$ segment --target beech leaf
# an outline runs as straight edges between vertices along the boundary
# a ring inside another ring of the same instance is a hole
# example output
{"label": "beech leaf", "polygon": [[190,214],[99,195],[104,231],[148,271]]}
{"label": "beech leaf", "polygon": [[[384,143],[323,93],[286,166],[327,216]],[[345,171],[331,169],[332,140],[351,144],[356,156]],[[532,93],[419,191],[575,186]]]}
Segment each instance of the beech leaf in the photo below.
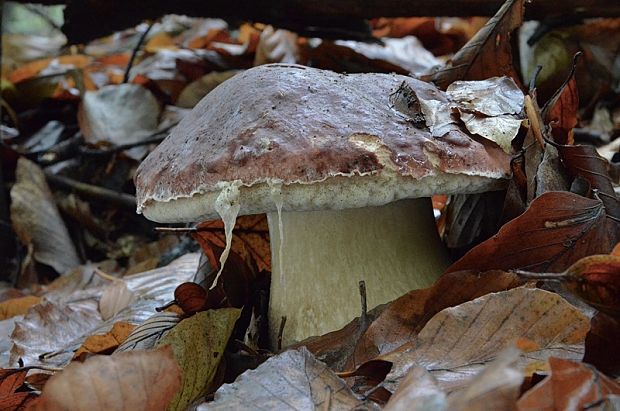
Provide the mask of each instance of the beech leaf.
{"label": "beech leaf", "polygon": [[[238,216],[233,230],[232,247],[232,251],[237,254],[246,262],[250,259],[255,262],[259,271],[265,270],[271,272],[271,253],[267,217],[265,214]],[[213,220],[200,223],[196,227],[196,231],[192,235],[205,248],[211,247],[204,241],[206,240],[223,249],[226,244],[224,229],[224,223],[220,220]]]}
{"label": "beech leaf", "polygon": [[225,348],[241,311],[234,308],[223,308],[225,309],[202,311],[179,323],[159,341],[157,345],[170,345],[174,351],[174,355],[181,368],[183,377],[182,389],[175,395],[170,404],[168,410],[185,410],[189,405],[200,397],[206,394],[216,374],[217,369],[223,356]]}
{"label": "beech leaf", "polygon": [[415,339],[396,350],[377,359],[393,363],[393,367],[381,385],[393,393],[412,366],[424,366],[437,380],[440,387],[449,393],[468,385],[472,377],[491,361],[505,348],[517,342],[528,350],[518,361],[521,368],[533,371],[551,355],[580,360],[583,354],[585,337],[589,327],[589,319],[557,294],[537,289],[517,288],[504,292],[489,294],[458,306],[445,309],[433,317]]}
{"label": "beech leaf", "polygon": [[539,274],[520,271],[517,273],[522,277],[530,279],[559,281],[566,289],[597,309],[609,315],[620,319],[620,256],[610,255],[593,255],[579,260],[562,273]]}
{"label": "beech leaf", "polygon": [[[549,362],[551,370],[551,375],[522,396],[518,402],[518,411],[531,411],[544,409],[555,410],[575,410],[590,409],[591,404],[597,404],[597,407],[592,409],[616,409],[620,403],[620,384],[614,381],[587,364],[558,358],[550,358]],[[611,405],[610,408],[605,407],[605,404]]]}
{"label": "beech leaf", "polygon": [[95,356],[88,359],[83,363],[75,362],[70,364],[61,372],[51,377],[43,389],[42,395],[33,409],[50,411],[71,409],[76,410],[101,411],[116,410],[139,411],[165,410],[173,396],[181,386],[181,372],[170,347],[162,347],[152,351],[135,351],[106,356]]}
{"label": "beech leaf", "polygon": [[25,382],[28,371],[28,369],[16,370],[1,370],[0,377],[0,409],[5,410],[15,410],[22,409],[26,406],[36,397],[34,393],[26,391],[16,392]]}
{"label": "beech leaf", "polygon": [[584,256],[608,253],[620,238],[620,224],[607,217],[604,205],[601,201],[586,198],[567,192],[548,192],[535,199],[525,213],[503,226],[495,236],[475,247],[448,268],[446,272],[451,272],[469,269],[481,271],[495,269],[525,269],[535,272],[561,272]]}
{"label": "beech leaf", "polygon": [[11,221],[17,235],[24,244],[32,244],[34,248],[34,259],[51,267],[61,274],[79,265],[80,261],[73,243],[56,206],[42,170],[34,163],[22,157],[18,161],[16,172],[16,182],[11,191]]}
{"label": "beech leaf", "polygon": [[417,335],[431,318],[443,309],[461,304],[489,293],[502,291],[521,285],[516,275],[500,271],[492,271],[480,273],[474,270],[444,274],[430,288],[411,291],[390,303],[388,307],[373,321],[359,340],[352,356],[348,363],[348,368],[351,369],[382,354],[385,354],[408,342]]}
{"label": "beech leaf", "polygon": [[510,42],[511,33],[522,25],[524,12],[524,0],[507,0],[498,11],[477,34],[468,41],[454,56],[447,67],[434,74],[432,80],[439,87],[445,89],[448,85],[457,80],[482,80],[496,76],[507,75],[518,81],[519,77],[512,64],[511,40]]}
{"label": "beech leaf", "polygon": [[290,350],[271,358],[254,370],[247,371],[237,378],[234,383],[224,385],[217,390],[214,402],[200,404],[198,411],[238,410],[237,411],[262,409],[283,410],[301,410],[324,409],[333,411],[346,410],[379,410],[378,406],[372,402],[365,403],[357,398],[343,380],[338,377],[323,363],[319,361],[308,351],[303,347],[298,350]]}

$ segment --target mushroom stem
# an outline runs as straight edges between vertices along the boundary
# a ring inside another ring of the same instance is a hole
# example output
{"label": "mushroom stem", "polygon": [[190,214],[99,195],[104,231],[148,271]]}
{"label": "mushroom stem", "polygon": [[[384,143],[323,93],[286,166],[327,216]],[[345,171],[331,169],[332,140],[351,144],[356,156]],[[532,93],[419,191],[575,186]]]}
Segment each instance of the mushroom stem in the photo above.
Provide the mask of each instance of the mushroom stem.
{"label": "mushroom stem", "polygon": [[427,287],[440,276],[449,263],[448,254],[437,233],[430,198],[421,198],[400,201],[379,207],[369,207],[334,211],[282,212],[280,228],[278,213],[268,213],[272,250],[272,273],[269,314],[272,343],[276,341],[280,318],[287,317],[283,338],[283,347],[315,335],[320,335],[339,329],[360,314],[358,281],[365,281],[369,308],[391,301],[411,290]]}

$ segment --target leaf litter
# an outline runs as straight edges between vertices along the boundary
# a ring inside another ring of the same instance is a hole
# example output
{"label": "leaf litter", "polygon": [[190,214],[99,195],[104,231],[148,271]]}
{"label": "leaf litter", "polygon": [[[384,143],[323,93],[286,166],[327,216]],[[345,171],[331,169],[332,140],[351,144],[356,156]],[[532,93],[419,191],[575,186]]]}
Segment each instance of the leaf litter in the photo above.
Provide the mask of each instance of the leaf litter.
{"label": "leaf litter", "polygon": [[[142,26],[86,45],[83,54],[55,56],[56,45],[45,58],[7,71],[11,84],[5,96],[11,121],[2,145],[3,182],[12,185],[10,219],[24,249],[11,255],[22,262],[18,297],[0,302],[6,319],[1,324],[13,333],[2,340],[4,365],[30,365],[47,369],[5,369],[0,377],[0,404],[11,409],[28,401],[44,410],[70,406],[65,401],[75,401],[91,409],[184,409],[192,403],[200,409],[258,408],[325,409],[456,409],[566,407],[567,400],[589,407],[617,403],[617,385],[601,373],[617,373],[620,366],[614,352],[620,328],[618,320],[617,254],[610,254],[619,241],[617,179],[594,147],[578,144],[580,136],[597,128],[595,116],[604,117],[606,139],[617,137],[617,101],[599,87],[615,75],[604,63],[613,52],[596,53],[597,27],[615,44],[613,21],[589,22],[570,31],[583,39],[584,59],[603,75],[595,81],[583,75],[583,63],[568,65],[564,78],[553,79],[557,92],[548,94],[549,74],[523,100],[520,79],[512,65],[511,37],[523,21],[524,2],[508,0],[478,33],[479,19],[382,18],[369,21],[376,42],[313,40],[299,34],[248,22],[235,30],[222,20],[167,16],[151,26],[150,35]],[[134,216],[131,178],[139,160],[185,112],[175,106],[189,107],[230,75],[263,62],[302,63],[339,71],[375,71],[424,74],[448,91],[449,101],[432,100],[400,90],[390,97],[390,104],[409,121],[440,136],[453,127],[465,127],[474,138],[489,138],[515,157],[511,196],[495,196],[493,201],[474,200],[506,211],[503,217],[489,207],[470,207],[470,223],[461,222],[465,214],[442,220],[452,244],[458,244],[465,252],[431,288],[412,291],[359,317],[342,329],[310,339],[274,356],[264,349],[271,251],[265,218],[261,215],[237,218],[230,257],[217,288],[208,291],[226,239],[221,221],[200,222],[189,230],[202,249],[202,265],[191,240],[159,241],[150,224]],[[403,51],[414,48],[427,57],[421,70]],[[560,295],[537,289],[558,282],[570,293]],[[474,227],[477,220],[497,220],[501,229]],[[195,292],[182,301],[180,284],[190,282]],[[452,241],[472,226],[476,231],[465,241]],[[618,149],[613,140],[607,148],[607,159]],[[117,102],[129,98],[134,102],[129,110]],[[598,309],[598,313],[571,297],[575,296]],[[503,132],[489,136],[489,123]],[[566,388],[575,384],[585,388],[579,392]],[[572,44],[561,55],[573,56]],[[5,61],[24,59],[20,52]],[[50,114],[49,107],[70,116]],[[64,177],[62,187],[51,176]]]}

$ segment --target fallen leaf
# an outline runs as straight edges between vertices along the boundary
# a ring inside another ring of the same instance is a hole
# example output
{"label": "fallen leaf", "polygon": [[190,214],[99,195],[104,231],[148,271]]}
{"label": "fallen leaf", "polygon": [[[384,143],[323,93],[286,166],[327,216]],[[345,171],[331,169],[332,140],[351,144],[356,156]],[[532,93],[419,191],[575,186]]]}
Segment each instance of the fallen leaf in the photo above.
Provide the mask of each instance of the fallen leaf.
{"label": "fallen leaf", "polygon": [[[532,389],[525,393],[518,401],[518,411],[541,410],[578,410],[591,409],[592,405],[596,404],[596,409],[616,409],[620,402],[617,397],[620,393],[620,384],[607,377],[589,365],[561,358],[550,358],[549,362],[552,374],[546,378]],[[605,407],[607,403],[611,408]]]}
{"label": "fallen leaf", "polygon": [[184,320],[177,325],[157,343],[158,346],[170,345],[174,352],[174,356],[181,369],[183,377],[182,389],[177,393],[170,403],[168,410],[185,410],[194,401],[206,394],[215,376],[226,346],[240,313],[240,309],[230,308],[204,311]]}
{"label": "fallen leaf", "polygon": [[115,280],[105,288],[99,301],[99,310],[104,321],[113,317],[128,306],[135,301],[137,297],[135,293],[130,290],[125,282],[121,280]]}
{"label": "fallen leaf", "polygon": [[[267,218],[265,214],[238,216],[233,232],[232,245],[232,251],[237,254],[247,262],[249,258],[256,263],[259,271],[265,270],[271,272],[271,253]],[[224,223],[220,220],[214,220],[201,223],[196,226],[196,231],[192,234],[195,239],[200,242],[205,239],[209,241],[218,247],[224,248],[226,243],[224,229]]]}
{"label": "fallen leaf", "polygon": [[562,161],[563,165],[569,175],[574,178],[581,178],[589,182],[591,188],[596,190],[596,195],[604,205],[606,213],[616,221],[620,223],[620,202],[617,197],[614,190],[614,185],[609,175],[607,160],[600,156],[593,146],[585,145],[556,145]]}
{"label": "fallen leaf", "polygon": [[269,359],[256,369],[247,371],[237,378],[234,383],[224,385],[216,391],[214,402],[204,403],[198,406],[198,411],[271,409],[276,410],[299,410],[322,409],[335,411],[342,410],[379,410],[376,404],[359,400],[343,380],[338,377],[324,364],[314,358],[312,354],[302,347],[298,350],[290,350]]}
{"label": "fallen leaf", "polygon": [[42,394],[32,409],[49,411],[75,409],[94,411],[123,410],[139,411],[165,410],[173,397],[181,385],[181,372],[170,347],[162,347],[152,351],[135,351],[106,356],[95,356],[88,359],[83,363],[75,362],[70,364],[61,372],[51,377],[44,388]]}
{"label": "fallen leaf", "polygon": [[62,274],[79,265],[80,261],[67,229],[59,213],[43,172],[35,163],[21,157],[18,161],[16,172],[16,182],[11,191],[11,221],[16,234],[25,245],[32,244],[34,248],[34,257],[38,262],[51,266],[57,273]]}
{"label": "fallen leaf", "polygon": [[403,71],[417,77],[427,74],[444,65],[443,61],[438,58],[425,48],[418,38],[414,36],[405,36],[398,38],[381,38],[380,42],[372,43],[350,40],[335,40],[334,45],[342,47],[346,47],[363,56],[373,61],[390,63],[402,69],[398,71]]}
{"label": "fallen leaf", "polygon": [[562,273],[531,273],[523,271],[518,271],[519,276],[529,279],[558,281],[569,291],[600,311],[616,318],[620,319],[620,256],[608,255],[593,255],[579,260]]}
{"label": "fallen leaf", "polygon": [[498,11],[477,34],[454,55],[447,67],[439,71],[432,76],[432,81],[443,89],[456,80],[483,80],[491,77],[505,75],[511,77],[518,82],[519,76],[512,65],[513,59],[511,49],[511,33],[522,24],[524,12],[524,0],[507,0]]}
{"label": "fallen leaf", "polygon": [[390,398],[383,411],[443,411],[447,409],[447,396],[445,392],[438,387],[437,382],[431,374],[423,367],[414,366],[404,378],[398,389]]}
{"label": "fallen leaf", "polygon": [[81,55],[67,55],[57,57],[38,60],[22,65],[12,72],[9,76],[10,81],[15,84],[31,79],[37,76],[45,69],[54,64],[66,71],[70,69],[82,69],[89,65],[92,61],[92,57]]}
{"label": "fallen leaf", "polygon": [[521,346],[529,346],[530,350],[519,357],[518,366],[531,372],[542,366],[547,358],[554,356],[580,360],[583,354],[585,337],[589,327],[589,319],[557,294],[537,289],[517,288],[508,291],[490,294],[440,312],[431,319],[414,339],[396,350],[374,360],[391,362],[393,367],[381,385],[393,393],[412,366],[424,366],[437,380],[440,387],[449,393],[469,385],[472,377],[497,356],[504,348],[524,339],[532,341]]}
{"label": "fallen leaf", "polygon": [[464,389],[455,393],[449,397],[447,409],[457,411],[512,410],[516,409],[516,402],[519,396],[524,376],[522,371],[517,365],[521,352],[513,346],[499,353],[494,360],[472,379],[470,384]]}
{"label": "fallen leaf", "polygon": [[36,296],[25,296],[10,299],[6,301],[0,302],[0,320],[4,320],[18,315],[24,315],[28,312],[29,308],[37,304],[41,301],[41,298]]}
{"label": "fallen leaf", "polygon": [[35,365],[40,361],[38,356],[55,351],[74,340],[87,335],[101,323],[101,318],[94,300],[91,304],[62,303],[43,301],[32,308],[22,320],[16,322],[11,338],[13,343],[10,353],[10,364],[16,364],[20,358],[26,365]]}
{"label": "fallen leaf", "polygon": [[618,241],[620,236],[620,224],[607,217],[602,201],[585,198],[568,192],[548,192],[535,199],[525,213],[503,226],[495,236],[475,247],[448,268],[447,272],[466,270],[516,269],[520,268],[535,272],[560,272],[568,268],[571,264],[588,255],[608,253]]}
{"label": "fallen leaf", "polygon": [[[110,330],[117,321],[124,321],[134,324],[140,324],[152,316],[155,308],[168,302],[179,284],[190,280],[196,274],[199,258],[198,253],[191,253],[180,257],[164,267],[123,278],[130,290],[137,294],[140,298],[131,305],[107,321],[103,321],[98,310],[98,301],[104,288],[98,285],[97,280],[92,278],[92,270],[86,275],[76,270],[77,278],[72,279],[80,285],[76,288],[74,284],[67,283],[46,295],[47,302],[39,304],[29,311],[22,321],[17,321],[11,338],[13,342],[10,360],[12,365],[20,358],[28,365],[64,366],[70,361],[74,353],[89,335],[104,334]],[[93,287],[87,286],[94,283]]]}
{"label": "fallen leaf", "polygon": [[115,350],[119,345],[125,341],[136,326],[126,322],[116,322],[110,331],[105,334],[88,336],[82,345],[76,352],[73,358],[75,360],[82,361],[89,354],[108,354]]}
{"label": "fallen leaf", "polygon": [[254,66],[265,64],[276,63],[294,64],[297,63],[299,52],[297,44],[298,34],[282,29],[274,30],[273,26],[267,25],[261,33],[259,41],[256,49],[254,61]]}
{"label": "fallen leaf", "polygon": [[599,312],[591,319],[591,327],[586,339],[585,353],[583,360],[586,363],[591,364],[600,370],[610,375],[617,375],[620,371],[620,351],[616,348],[620,339],[620,320]]}
{"label": "fallen leaf", "polygon": [[574,141],[572,130],[578,123],[579,95],[575,77],[577,61],[581,53],[574,55],[572,68],[566,80],[553,96],[546,102],[543,108],[542,113],[545,122],[551,126],[551,133],[555,142],[561,144],[572,145]]}
{"label": "fallen leaf", "polygon": [[27,391],[17,391],[25,382],[28,371],[28,369],[18,369],[16,370],[0,370],[0,409],[9,411],[10,410],[18,410],[28,406],[29,404],[36,396],[33,392]]}
{"label": "fallen leaf", "polygon": [[135,84],[108,85],[97,91],[85,92],[78,114],[80,128],[87,142],[94,144],[105,142],[109,144],[119,145],[138,142],[153,135],[157,130],[161,108],[158,101],[152,93],[144,87]]}
{"label": "fallen leaf", "polygon": [[154,315],[135,328],[116,350],[115,352],[121,352],[135,350],[141,350],[153,348],[158,341],[164,336],[174,327],[178,324],[181,319],[176,313],[162,312]]}
{"label": "fallen leaf", "polygon": [[359,340],[346,368],[352,369],[380,355],[387,353],[412,340],[434,315],[446,308],[459,305],[489,293],[497,292],[516,287],[522,284],[514,274],[500,271],[492,271],[480,273],[476,271],[461,271],[442,275],[429,289],[413,290],[392,302],[371,324]]}

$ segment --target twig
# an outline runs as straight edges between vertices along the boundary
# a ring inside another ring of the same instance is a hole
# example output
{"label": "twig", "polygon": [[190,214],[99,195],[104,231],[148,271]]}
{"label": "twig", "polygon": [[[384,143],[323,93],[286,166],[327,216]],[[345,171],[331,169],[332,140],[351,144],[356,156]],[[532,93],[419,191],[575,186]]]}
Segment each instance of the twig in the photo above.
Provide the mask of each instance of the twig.
{"label": "twig", "polygon": [[277,351],[281,351],[282,347],[282,343],[284,330],[287,318],[286,316],[282,316],[281,318],[278,335],[277,346]]}
{"label": "twig", "polygon": [[58,176],[46,171],[45,174],[47,179],[51,184],[56,186],[61,189],[73,191],[82,196],[96,200],[100,200],[123,208],[128,210],[135,211],[136,205],[136,201],[134,196],[128,194],[116,192],[108,189],[80,182],[63,176]]}
{"label": "twig", "polygon": [[359,280],[359,290],[361,301],[361,310],[360,323],[361,327],[366,325],[368,320],[367,311],[367,297],[366,292],[365,281],[361,280],[360,282]]}
{"label": "twig", "polygon": [[128,83],[129,79],[130,71],[137,56],[137,54],[151,29],[154,25],[154,21],[152,21],[140,37],[135,47],[134,48],[124,74],[123,83]]}
{"label": "twig", "polygon": [[153,144],[159,144],[164,140],[170,129],[177,125],[175,123],[170,126],[155,133],[150,137],[144,140],[137,142],[117,145],[108,149],[94,149],[86,147],[80,147],[80,152],[85,155],[96,156],[112,155],[122,151],[130,149],[141,146]]}
{"label": "twig", "polygon": [[155,231],[162,232],[185,233],[198,232],[199,230],[195,227],[157,227],[156,226]]}

